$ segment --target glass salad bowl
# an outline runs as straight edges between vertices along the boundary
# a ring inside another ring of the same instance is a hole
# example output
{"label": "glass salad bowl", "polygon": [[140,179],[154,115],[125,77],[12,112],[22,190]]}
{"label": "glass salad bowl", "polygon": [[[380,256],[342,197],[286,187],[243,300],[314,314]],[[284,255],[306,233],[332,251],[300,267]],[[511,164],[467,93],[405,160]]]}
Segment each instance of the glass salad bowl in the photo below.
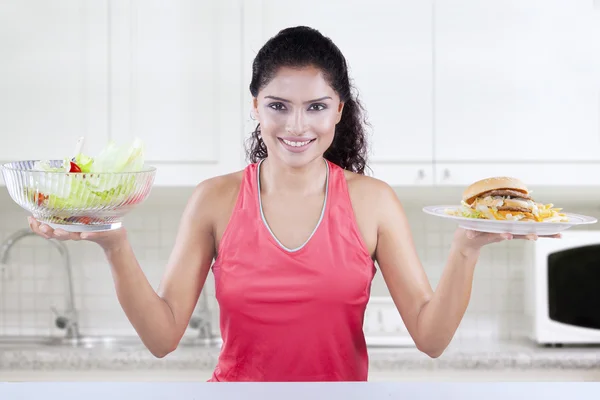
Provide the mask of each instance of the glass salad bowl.
{"label": "glass salad bowl", "polygon": [[20,206],[29,212],[39,221],[54,227],[73,232],[103,231],[121,228],[123,217],[147,198],[154,182],[156,168],[144,166],[133,172],[66,172],[57,170],[64,164],[65,160],[56,160],[44,161],[50,170],[40,170],[36,167],[40,161],[30,160],[11,162],[2,165],[3,177],[10,196]]}
{"label": "glass salad bowl", "polygon": [[10,162],[2,165],[2,174],[10,196],[17,204],[30,213],[39,221],[53,227],[72,232],[105,231],[121,228],[124,216],[141,203],[149,196],[155,178],[156,168],[144,165],[144,145],[138,137],[130,143],[118,146],[113,140],[94,158],[82,153],[84,138],[80,137],[76,144],[73,157],[59,160],[30,160]]}

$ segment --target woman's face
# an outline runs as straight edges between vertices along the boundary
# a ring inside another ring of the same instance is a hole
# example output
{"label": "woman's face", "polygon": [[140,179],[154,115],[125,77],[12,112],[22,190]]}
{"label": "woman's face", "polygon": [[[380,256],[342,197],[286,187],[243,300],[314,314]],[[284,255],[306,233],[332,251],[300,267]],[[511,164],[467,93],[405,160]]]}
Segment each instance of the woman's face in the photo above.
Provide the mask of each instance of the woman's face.
{"label": "woman's face", "polygon": [[277,158],[292,167],[302,167],[322,156],[332,143],[336,124],[340,121],[343,107],[339,97],[326,81],[321,71],[315,67],[291,68],[285,67],[278,70],[277,74],[258,94],[253,103],[253,111],[260,124],[261,136],[267,148],[269,158]]}

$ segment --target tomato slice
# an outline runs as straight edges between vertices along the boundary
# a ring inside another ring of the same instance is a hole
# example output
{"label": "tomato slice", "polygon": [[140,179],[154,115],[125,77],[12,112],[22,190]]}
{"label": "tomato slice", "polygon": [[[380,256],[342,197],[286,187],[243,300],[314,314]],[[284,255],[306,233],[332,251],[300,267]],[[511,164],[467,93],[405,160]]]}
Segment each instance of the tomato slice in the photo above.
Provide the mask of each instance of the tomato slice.
{"label": "tomato slice", "polygon": [[42,206],[45,200],[48,199],[48,196],[47,196],[42,193],[38,193],[37,198],[37,202],[38,206]]}
{"label": "tomato slice", "polygon": [[70,164],[70,171],[68,171],[72,173],[75,172],[82,172],[79,166],[75,163],[71,161]]}

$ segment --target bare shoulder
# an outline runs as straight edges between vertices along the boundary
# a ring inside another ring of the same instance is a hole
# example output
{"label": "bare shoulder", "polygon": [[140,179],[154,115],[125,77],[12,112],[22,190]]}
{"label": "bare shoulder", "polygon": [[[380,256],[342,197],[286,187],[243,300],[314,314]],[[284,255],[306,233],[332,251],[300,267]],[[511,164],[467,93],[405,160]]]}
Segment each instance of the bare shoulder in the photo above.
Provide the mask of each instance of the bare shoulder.
{"label": "bare shoulder", "polygon": [[237,171],[235,172],[218,176],[207,179],[199,183],[194,189],[193,198],[202,202],[219,200],[224,197],[237,196],[243,176],[243,171]]}
{"label": "bare shoulder", "polygon": [[397,221],[403,219],[404,215],[400,202],[396,194],[389,184],[376,178],[358,174],[349,171],[345,171],[345,175],[348,187],[349,194],[356,220],[366,245],[371,255],[375,258],[375,252],[378,247],[380,234],[385,232],[390,223],[397,225]]}
{"label": "bare shoulder", "polygon": [[197,205],[216,207],[221,207],[233,199],[235,200],[237,197],[243,177],[243,170],[227,174],[213,177],[200,182],[195,188],[191,200]]}
{"label": "bare shoulder", "polygon": [[344,171],[348,185],[348,189],[352,200],[361,201],[365,201],[369,203],[371,207],[388,207],[392,205],[400,205],[399,199],[391,186],[385,182],[376,178],[359,174],[349,171]]}
{"label": "bare shoulder", "polygon": [[213,230],[215,225],[219,223],[220,217],[233,209],[239,190],[243,175],[243,170],[210,178],[203,181],[196,185],[186,207],[187,218],[195,220],[202,223],[206,228]]}

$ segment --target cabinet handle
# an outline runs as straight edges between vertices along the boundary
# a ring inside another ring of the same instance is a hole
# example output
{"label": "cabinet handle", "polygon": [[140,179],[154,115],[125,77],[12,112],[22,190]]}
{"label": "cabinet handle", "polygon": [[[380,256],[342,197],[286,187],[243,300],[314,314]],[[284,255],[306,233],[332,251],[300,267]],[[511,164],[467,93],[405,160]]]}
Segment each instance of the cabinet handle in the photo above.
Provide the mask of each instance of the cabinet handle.
{"label": "cabinet handle", "polygon": [[450,177],[450,173],[449,169],[445,168],[447,169],[444,169],[443,177],[444,181],[445,179],[449,179]]}
{"label": "cabinet handle", "polygon": [[418,172],[418,178],[420,179],[424,179],[425,177],[425,173],[423,169],[420,169]]}

